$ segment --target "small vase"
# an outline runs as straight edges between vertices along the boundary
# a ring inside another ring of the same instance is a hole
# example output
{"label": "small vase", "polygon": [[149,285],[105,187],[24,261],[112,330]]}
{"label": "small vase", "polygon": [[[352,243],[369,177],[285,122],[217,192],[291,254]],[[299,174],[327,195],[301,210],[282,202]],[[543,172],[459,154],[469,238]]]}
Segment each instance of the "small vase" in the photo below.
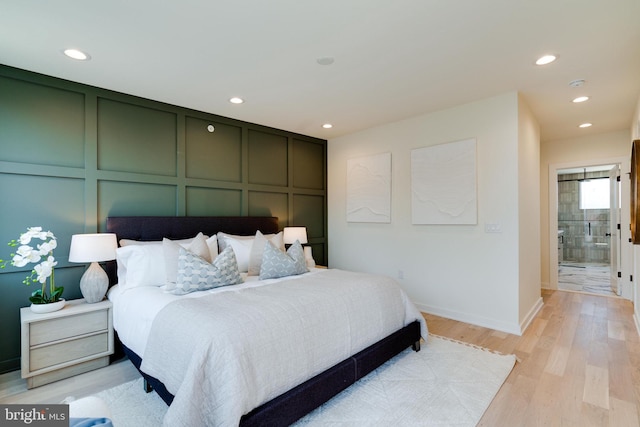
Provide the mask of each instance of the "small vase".
{"label": "small vase", "polygon": [[32,312],[37,313],[48,313],[57,311],[61,309],[65,306],[66,301],[64,299],[60,299],[59,301],[51,303],[41,304],[31,304],[30,308]]}

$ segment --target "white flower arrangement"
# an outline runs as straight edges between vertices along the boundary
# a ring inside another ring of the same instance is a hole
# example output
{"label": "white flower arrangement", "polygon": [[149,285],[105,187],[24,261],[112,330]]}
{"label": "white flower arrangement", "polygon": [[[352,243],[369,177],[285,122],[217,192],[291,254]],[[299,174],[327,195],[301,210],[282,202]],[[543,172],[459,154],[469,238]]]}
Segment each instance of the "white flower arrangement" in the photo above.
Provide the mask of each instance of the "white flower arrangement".
{"label": "white flower arrangement", "polygon": [[[44,304],[59,301],[63,291],[63,287],[55,287],[54,268],[57,264],[53,255],[53,251],[57,246],[57,241],[55,235],[50,231],[43,231],[41,227],[29,227],[25,233],[21,234],[18,240],[12,240],[7,244],[12,247],[19,246],[15,253],[11,254],[11,265],[17,267],[23,267],[30,263],[37,263],[29,275],[23,281],[24,284],[29,285],[37,282],[41,284],[41,288],[33,292],[29,300],[35,304]],[[38,239],[44,242],[39,244],[34,247],[29,244],[34,239]],[[0,260],[0,268],[5,268],[8,261]],[[49,280],[49,292],[46,291],[46,284],[48,278]]]}

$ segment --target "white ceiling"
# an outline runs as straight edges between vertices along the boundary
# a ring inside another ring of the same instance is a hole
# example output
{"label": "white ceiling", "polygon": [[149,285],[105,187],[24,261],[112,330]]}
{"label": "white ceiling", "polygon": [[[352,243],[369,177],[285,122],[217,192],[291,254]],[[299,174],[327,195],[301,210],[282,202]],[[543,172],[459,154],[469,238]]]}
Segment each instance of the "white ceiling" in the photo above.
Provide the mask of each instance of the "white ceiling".
{"label": "white ceiling", "polygon": [[[633,113],[640,93],[640,0],[246,0],[226,1],[204,0],[117,0],[103,1],[71,0],[0,0],[0,63],[53,76],[194,109],[326,139],[387,123],[512,91],[520,91],[540,122],[543,141],[630,128]],[[93,59],[84,63],[68,59],[60,52],[69,46],[87,51]],[[558,56],[557,62],[541,67],[533,65],[536,58],[548,52]],[[593,99],[580,105],[570,102],[577,95],[589,95]],[[334,57],[335,63],[326,67],[315,62],[319,57]],[[247,99],[241,106],[228,103],[231,95]],[[585,79],[587,84],[579,88],[569,87],[570,80]],[[590,129],[577,129],[578,124],[588,121],[594,123]],[[321,129],[324,122],[334,123],[333,130]]]}

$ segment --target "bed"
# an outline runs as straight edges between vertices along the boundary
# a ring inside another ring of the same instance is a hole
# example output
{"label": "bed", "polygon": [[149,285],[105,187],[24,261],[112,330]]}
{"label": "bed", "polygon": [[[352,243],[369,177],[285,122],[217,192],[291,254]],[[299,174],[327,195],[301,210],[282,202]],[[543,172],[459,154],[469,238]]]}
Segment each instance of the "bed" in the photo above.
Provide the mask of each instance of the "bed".
{"label": "bed", "polygon": [[[112,286],[107,296],[114,302],[114,325],[123,350],[145,379],[147,391],[155,390],[170,407],[167,415],[172,425],[210,425],[275,426],[290,425],[408,347],[419,351],[421,338],[427,338],[426,322],[396,284],[388,284],[388,278],[330,269],[317,269],[295,276],[261,280],[244,275],[242,284],[182,295],[169,295],[157,287],[136,287],[124,291],[118,281],[118,265],[112,261],[105,266]],[[194,238],[199,232],[213,237],[220,231],[234,236],[277,235],[279,228],[276,217],[109,217],[107,221],[107,232],[115,233],[119,241],[154,242]],[[341,309],[371,298],[365,309]],[[334,318],[340,318],[338,326],[327,326]],[[238,327],[248,319],[253,319],[250,327]],[[351,287],[355,287],[355,295],[346,294]],[[216,319],[208,320],[209,313],[215,313]],[[250,307],[247,300],[259,301]],[[192,333],[201,334],[191,339]]]}

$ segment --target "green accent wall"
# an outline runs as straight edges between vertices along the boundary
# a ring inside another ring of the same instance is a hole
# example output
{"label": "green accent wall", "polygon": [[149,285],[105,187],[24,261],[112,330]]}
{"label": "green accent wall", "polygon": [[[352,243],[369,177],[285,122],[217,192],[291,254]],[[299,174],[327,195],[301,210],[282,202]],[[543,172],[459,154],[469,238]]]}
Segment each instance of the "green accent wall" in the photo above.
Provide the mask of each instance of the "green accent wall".
{"label": "green accent wall", "polygon": [[[85,267],[67,262],[71,234],[105,231],[106,217],[128,215],[223,216],[278,216],[281,228],[291,224],[308,226],[309,241],[317,264],[327,265],[327,142],[319,139],[166,104],[0,65],[0,259],[7,259],[12,249],[4,244],[32,226],[40,226],[53,232],[58,239],[56,276],[56,286],[64,286],[65,299],[81,298],[79,281]],[[35,288],[21,283],[31,269],[31,264],[21,269],[9,266],[0,271],[0,323],[0,373],[20,368],[20,333],[19,308],[29,305],[28,297]]]}

